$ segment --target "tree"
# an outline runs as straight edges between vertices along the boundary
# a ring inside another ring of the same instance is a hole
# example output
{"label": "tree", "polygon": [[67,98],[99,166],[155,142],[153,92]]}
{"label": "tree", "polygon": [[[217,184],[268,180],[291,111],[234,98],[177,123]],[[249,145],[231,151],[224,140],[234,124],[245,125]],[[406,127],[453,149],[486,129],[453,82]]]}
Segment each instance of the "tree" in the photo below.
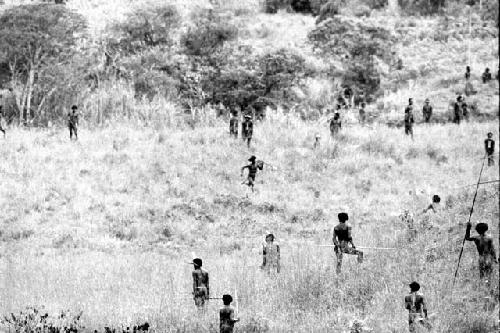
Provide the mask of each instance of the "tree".
{"label": "tree", "polygon": [[[33,108],[40,109],[32,103],[41,103],[47,96],[55,92],[47,87],[42,88],[40,84],[43,80],[44,70],[49,66],[55,68],[67,64],[76,52],[79,40],[85,36],[86,22],[82,16],[71,11],[64,6],[52,4],[37,4],[16,6],[5,10],[0,17],[0,63],[7,63],[10,71],[12,88],[16,96],[16,101],[19,111],[19,122],[22,123],[37,116],[33,111]],[[33,98],[35,92],[42,96],[40,100],[34,102]]]}

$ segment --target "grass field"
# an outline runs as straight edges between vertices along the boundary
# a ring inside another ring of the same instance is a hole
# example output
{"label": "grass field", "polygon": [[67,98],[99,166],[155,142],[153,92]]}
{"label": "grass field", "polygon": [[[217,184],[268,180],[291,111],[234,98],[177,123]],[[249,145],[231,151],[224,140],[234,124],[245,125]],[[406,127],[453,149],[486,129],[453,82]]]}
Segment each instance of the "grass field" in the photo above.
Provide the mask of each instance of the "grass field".
{"label": "grass field", "polygon": [[[435,332],[469,332],[466,327],[457,331],[455,323],[479,322],[481,327],[497,327],[495,312],[484,312],[481,297],[491,294],[476,285],[476,250],[467,243],[456,289],[450,286],[474,189],[460,186],[476,183],[480,167],[485,133],[492,130],[498,139],[497,123],[417,126],[413,143],[399,128],[347,126],[338,140],[328,142],[326,125],[272,115],[256,126],[255,147],[248,150],[242,142],[230,139],[222,125],[190,131],[161,131],[122,124],[102,129],[81,129],[79,142],[70,142],[64,129],[30,130],[12,129],[0,149],[3,160],[1,165],[2,253],[0,260],[3,286],[0,301],[0,312],[9,313],[29,305],[44,306],[51,311],[66,309],[81,311],[87,328],[132,324],[148,319],[158,331],[178,332],[205,331],[216,326],[218,302],[213,300],[205,314],[199,316],[190,297],[191,277],[188,262],[194,254],[201,257],[211,276],[213,296],[237,291],[239,298],[240,332],[321,332],[346,330],[354,319],[361,319],[376,332],[406,332],[406,314],[401,301],[411,280],[419,279],[429,300],[430,313],[435,313]],[[347,258],[342,276],[335,276],[333,249],[316,246],[331,243],[331,231],[339,211],[348,211],[357,246],[397,247],[396,251],[366,251],[366,263],[359,267],[353,258]],[[259,247],[266,232],[274,232],[282,247],[283,273],[275,279],[259,272]],[[490,223],[492,233],[498,238],[498,186],[494,184],[481,187],[472,221]],[[436,192],[443,198],[443,209],[437,214],[427,213],[417,218],[419,237],[415,243],[407,244],[405,227],[397,216],[406,208],[418,213]],[[270,163],[259,176],[255,195],[240,184],[239,169],[252,153]],[[320,130],[324,142],[319,150],[312,150],[313,135]],[[482,180],[497,179],[497,166],[485,169]]]}

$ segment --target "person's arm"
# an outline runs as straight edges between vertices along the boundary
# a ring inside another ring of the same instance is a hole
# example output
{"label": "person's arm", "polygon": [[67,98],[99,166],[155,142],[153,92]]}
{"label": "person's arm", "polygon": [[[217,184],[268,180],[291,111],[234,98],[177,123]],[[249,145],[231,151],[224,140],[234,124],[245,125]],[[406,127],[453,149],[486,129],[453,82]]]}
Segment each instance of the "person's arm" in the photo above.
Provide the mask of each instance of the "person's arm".
{"label": "person's arm", "polygon": [[207,271],[206,273],[206,281],[207,297],[206,295],[207,299],[208,299],[210,295],[209,279],[209,275]]}
{"label": "person's arm", "polygon": [[262,258],[263,260],[261,268],[264,268],[266,265],[266,249],[265,245],[263,245]]}
{"label": "person's arm", "polygon": [[471,228],[472,226],[470,222],[468,222],[467,225],[466,229],[465,240],[470,241],[474,241],[474,237],[471,237],[470,234]]}
{"label": "person's arm", "polygon": [[277,251],[277,272],[280,273],[280,249],[279,245],[276,245]]}
{"label": "person's arm", "polygon": [[426,319],[428,317],[428,313],[425,299],[422,295],[422,310],[425,316]]}
{"label": "person's arm", "polygon": [[193,280],[193,295],[195,295],[197,288],[197,282],[196,284],[197,276],[196,274],[193,270],[192,274]]}
{"label": "person's arm", "polygon": [[230,314],[230,322],[234,323],[239,321],[239,318],[235,318],[235,316],[234,309],[231,309]]}
{"label": "person's arm", "polygon": [[405,308],[408,310],[412,309],[411,308],[411,302],[409,302],[407,297],[405,297]]}
{"label": "person's arm", "polygon": [[488,241],[490,250],[490,254],[491,254],[493,258],[495,263],[498,263],[498,259],[497,257],[495,248],[493,240],[490,238]]}
{"label": "person's arm", "polygon": [[485,150],[487,154],[489,153],[488,140],[485,140],[484,143]]}
{"label": "person's arm", "polygon": [[241,168],[241,176],[243,176],[243,171],[247,168],[249,168],[249,166],[247,165]]}
{"label": "person's arm", "polygon": [[339,243],[336,236],[335,230],[334,228],[332,240],[335,246],[337,247],[339,244]]}

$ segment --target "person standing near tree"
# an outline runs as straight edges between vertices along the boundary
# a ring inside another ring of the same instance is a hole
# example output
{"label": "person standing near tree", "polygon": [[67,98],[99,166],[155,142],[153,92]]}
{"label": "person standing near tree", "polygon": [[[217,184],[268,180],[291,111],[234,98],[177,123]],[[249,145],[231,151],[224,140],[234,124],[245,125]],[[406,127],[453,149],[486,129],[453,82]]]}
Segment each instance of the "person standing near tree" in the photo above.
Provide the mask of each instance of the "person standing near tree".
{"label": "person standing near tree", "polygon": [[484,142],[486,155],[488,160],[488,166],[493,166],[494,164],[494,155],[493,157],[495,150],[495,142],[492,138],[494,133],[490,132],[488,133],[487,134],[487,138]]}
{"label": "person standing near tree", "polygon": [[242,123],[242,136],[243,140],[247,142],[247,147],[250,147],[250,145],[253,133],[253,125],[252,116],[248,114],[244,116],[245,119]]}
{"label": "person standing near tree", "polygon": [[68,113],[68,125],[70,133],[70,139],[71,141],[74,133],[75,136],[76,141],[78,138],[78,133],[77,129],[78,127],[79,115],[77,111],[78,107],[74,104],[71,108],[72,112]]}

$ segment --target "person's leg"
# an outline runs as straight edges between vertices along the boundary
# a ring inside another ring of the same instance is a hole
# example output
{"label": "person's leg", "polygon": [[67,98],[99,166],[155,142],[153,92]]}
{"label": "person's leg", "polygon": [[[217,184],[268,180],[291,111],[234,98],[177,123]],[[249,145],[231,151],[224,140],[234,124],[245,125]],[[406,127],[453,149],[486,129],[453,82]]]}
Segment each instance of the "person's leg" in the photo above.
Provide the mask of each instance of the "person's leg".
{"label": "person's leg", "polygon": [[336,268],[336,272],[338,275],[341,271],[341,268],[342,264],[343,254],[341,250],[339,248],[336,252],[337,264]]}
{"label": "person's leg", "polygon": [[77,126],[74,126],[73,131],[74,129],[75,139],[78,140],[78,137]]}
{"label": "person's leg", "polygon": [[72,140],[73,134],[73,126],[71,125],[69,126],[70,136],[70,140]]}

